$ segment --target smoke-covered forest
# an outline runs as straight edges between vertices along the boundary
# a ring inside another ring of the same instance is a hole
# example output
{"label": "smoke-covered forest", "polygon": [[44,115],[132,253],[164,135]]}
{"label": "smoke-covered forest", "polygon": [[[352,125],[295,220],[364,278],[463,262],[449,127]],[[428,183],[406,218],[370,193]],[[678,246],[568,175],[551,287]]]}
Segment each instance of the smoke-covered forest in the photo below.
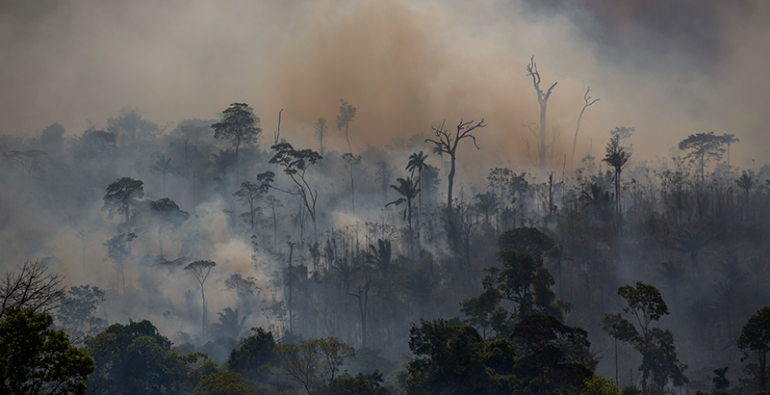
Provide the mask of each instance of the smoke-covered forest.
{"label": "smoke-covered forest", "polygon": [[[737,42],[768,44],[761,3],[631,2],[624,6],[600,2],[489,2],[474,11],[458,3],[371,1],[357,3],[288,5],[268,2],[219,8],[194,2],[178,9],[146,4],[97,6],[8,3],[0,15],[11,35],[0,48],[19,56],[3,66],[5,127],[0,120],[0,270],[0,387],[3,393],[208,394],[678,394],[750,395],[769,391],[767,357],[770,346],[770,165],[765,165],[766,117],[761,106],[766,75],[743,62],[766,62]],[[189,26],[204,16],[233,18],[211,23],[211,38]],[[161,14],[179,25],[179,37],[157,25]],[[75,22],[94,17],[96,27],[74,28]],[[244,12],[261,22],[247,28]],[[263,50],[259,61],[243,52]]]}

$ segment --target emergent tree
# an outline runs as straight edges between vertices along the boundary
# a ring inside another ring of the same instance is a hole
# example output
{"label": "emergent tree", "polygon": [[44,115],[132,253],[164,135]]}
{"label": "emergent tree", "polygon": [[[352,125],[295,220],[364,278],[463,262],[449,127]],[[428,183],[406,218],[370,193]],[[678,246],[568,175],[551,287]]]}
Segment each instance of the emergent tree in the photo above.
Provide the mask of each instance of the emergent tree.
{"label": "emergent tree", "polygon": [[452,215],[453,186],[456,167],[456,154],[459,142],[466,138],[472,139],[475,147],[480,150],[476,142],[475,136],[471,134],[475,129],[485,127],[484,119],[475,124],[475,121],[465,122],[462,120],[458,123],[454,137],[450,131],[444,128],[444,123],[437,127],[431,127],[436,139],[426,139],[425,141],[435,144],[434,152],[440,155],[446,153],[450,155],[450,170],[448,177],[447,210],[451,219]]}
{"label": "emergent tree", "polygon": [[246,103],[232,103],[229,108],[223,111],[223,116],[221,122],[216,123],[211,126],[215,132],[214,137],[228,140],[232,139],[235,152],[236,182],[239,180],[239,165],[238,154],[240,145],[256,141],[257,137],[262,130],[259,126],[260,119],[255,116]]}

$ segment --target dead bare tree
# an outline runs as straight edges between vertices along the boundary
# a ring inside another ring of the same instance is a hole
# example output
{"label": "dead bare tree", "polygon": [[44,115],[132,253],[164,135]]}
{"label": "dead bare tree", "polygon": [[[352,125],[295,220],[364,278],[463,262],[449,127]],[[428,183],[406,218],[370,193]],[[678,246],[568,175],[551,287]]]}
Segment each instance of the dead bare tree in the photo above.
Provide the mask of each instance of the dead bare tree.
{"label": "dead bare tree", "polygon": [[425,142],[430,142],[435,144],[434,153],[441,155],[445,153],[449,154],[451,159],[450,171],[447,177],[448,182],[447,209],[451,219],[452,210],[453,188],[454,179],[456,168],[456,153],[459,141],[466,138],[472,139],[475,147],[480,149],[476,142],[475,136],[470,133],[476,129],[486,127],[483,119],[474,125],[475,121],[465,122],[462,119],[457,126],[454,137],[449,130],[444,129],[444,122],[438,127],[431,127],[437,139],[426,139]]}
{"label": "dead bare tree", "polygon": [[361,317],[361,324],[362,348],[366,348],[366,317],[368,302],[368,294],[370,282],[368,278],[364,285],[358,287],[358,292],[356,293],[346,292],[350,295],[358,299],[359,306],[359,310]]}
{"label": "dead bare tree", "polygon": [[577,121],[577,125],[575,134],[573,142],[573,146],[571,158],[571,170],[574,170],[574,158],[578,133],[580,127],[580,123],[583,115],[586,108],[589,107],[600,100],[599,98],[593,99],[588,95],[590,91],[590,87],[588,87],[586,92],[584,95],[584,100],[585,102]]}
{"label": "dead bare tree", "polygon": [[22,309],[30,309],[38,313],[52,313],[59,305],[65,294],[62,284],[62,276],[47,273],[47,269],[38,261],[34,262],[27,260],[23,265],[18,266],[18,273],[9,272],[0,282],[0,321],[4,316],[6,308],[15,307]]}
{"label": "dead bare tree", "polygon": [[280,143],[280,130],[282,111],[285,109],[281,109],[279,112],[278,122],[277,131],[274,132],[274,145],[276,145]]}
{"label": "dead bare tree", "polygon": [[530,127],[536,139],[539,161],[539,165],[542,170],[546,167],[546,158],[548,150],[553,148],[555,137],[550,144],[546,144],[546,114],[547,104],[553,89],[557,85],[557,81],[544,92],[540,87],[541,78],[534,60],[534,56],[532,56],[530,64],[526,68],[528,75],[532,77],[535,90],[536,90],[540,107],[540,123],[536,130]]}

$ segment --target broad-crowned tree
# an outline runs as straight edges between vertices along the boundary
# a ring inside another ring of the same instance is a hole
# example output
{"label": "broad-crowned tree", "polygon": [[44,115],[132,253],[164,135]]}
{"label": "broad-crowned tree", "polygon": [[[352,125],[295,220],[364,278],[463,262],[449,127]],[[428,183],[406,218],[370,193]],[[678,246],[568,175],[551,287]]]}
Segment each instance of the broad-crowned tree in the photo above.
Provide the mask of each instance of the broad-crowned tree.
{"label": "broad-crowned tree", "polygon": [[183,356],[171,349],[172,342],[162,335],[150,321],[135,322],[130,320],[127,325],[117,324],[112,325],[95,337],[86,339],[87,350],[95,362],[95,369],[88,379],[89,388],[98,388],[108,393],[131,395],[147,394],[154,395],[178,393],[183,390],[190,391],[190,379],[193,372],[191,365],[205,355],[198,353],[193,353]]}
{"label": "broad-crowned tree", "polygon": [[[104,204],[101,210],[109,212],[108,219],[111,219],[116,213],[125,217],[123,224],[125,228],[125,232],[129,232],[132,225],[131,220],[134,210],[138,203],[138,199],[141,199],[144,195],[144,185],[143,181],[133,179],[129,177],[121,177],[107,187],[106,194],[103,199]],[[122,228],[118,225],[118,232]]]}
{"label": "broad-crowned tree", "polygon": [[310,185],[306,176],[307,169],[314,165],[317,165],[322,158],[320,154],[310,149],[296,150],[288,143],[281,143],[270,148],[275,151],[275,155],[270,161],[271,164],[277,164],[283,168],[285,174],[287,174],[293,182],[297,189],[296,191],[276,187],[272,185],[274,181],[275,174],[270,171],[257,175],[257,180],[261,187],[266,188],[272,188],[291,195],[300,196],[302,202],[310,215],[313,222],[314,230],[314,234],[317,234],[316,204],[318,197],[318,191]]}
{"label": "broad-crowned tree", "polygon": [[214,124],[210,127],[215,131],[214,137],[226,140],[232,140],[235,158],[236,176],[236,183],[239,179],[239,162],[238,157],[240,145],[255,142],[258,136],[263,130],[259,127],[260,119],[254,115],[252,110],[246,103],[232,103],[229,108],[223,111],[221,121]]}
{"label": "broad-crowned tree", "polygon": [[32,308],[21,309],[17,304],[6,310],[0,320],[0,384],[0,394],[44,394],[48,395],[83,394],[87,391],[86,379],[94,371],[94,362],[86,351],[70,345],[69,336],[62,330],[55,330],[52,316],[43,312],[37,312]]}

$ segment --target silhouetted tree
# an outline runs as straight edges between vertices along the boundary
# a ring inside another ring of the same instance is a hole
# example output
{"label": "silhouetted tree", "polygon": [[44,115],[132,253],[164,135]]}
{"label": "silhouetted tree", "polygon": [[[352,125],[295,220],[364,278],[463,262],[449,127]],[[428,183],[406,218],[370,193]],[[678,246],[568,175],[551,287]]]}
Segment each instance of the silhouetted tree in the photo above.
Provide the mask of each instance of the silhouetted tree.
{"label": "silhouetted tree", "polygon": [[584,100],[585,102],[583,107],[578,118],[577,123],[576,130],[573,142],[573,147],[572,151],[570,164],[571,169],[573,169],[575,151],[577,138],[581,120],[584,113],[585,109],[589,107],[600,100],[599,98],[593,99],[587,94],[590,92],[590,87],[588,87],[584,95]]}
{"label": "silhouetted tree", "polygon": [[233,141],[236,171],[236,183],[239,179],[239,158],[238,160],[239,149],[241,145],[255,141],[262,130],[258,125],[260,121],[253,113],[246,103],[232,103],[229,108],[223,111],[223,116],[221,121],[210,126],[215,132],[214,137]]}
{"label": "silhouetted tree", "polygon": [[166,174],[174,174],[174,169],[170,162],[171,162],[171,158],[164,155],[158,155],[155,160],[155,164],[150,167],[152,171],[161,173],[163,181],[163,196],[167,196],[166,191]]}
{"label": "silhouetted tree", "polygon": [[358,298],[359,309],[361,324],[361,333],[362,343],[361,348],[367,348],[366,335],[366,318],[368,306],[368,295],[370,283],[369,279],[366,279],[365,283],[357,288],[357,293],[347,292],[348,295]]}
{"label": "silhouetted tree", "polygon": [[[417,187],[421,189],[422,175],[422,171],[431,168],[425,161],[427,158],[429,156],[421,151],[418,153],[414,153],[410,155],[409,160],[405,169],[410,172],[411,177],[414,179],[414,174],[416,171],[418,175],[417,182]],[[418,197],[418,220],[422,213],[422,194],[420,193]]]}
{"label": "silhouetted tree", "polygon": [[651,323],[670,313],[657,288],[639,281],[635,287],[630,285],[618,287],[618,295],[625,299],[627,307],[622,310],[636,319],[640,332],[629,322],[623,318],[614,317],[615,325],[623,330],[623,337],[619,340],[629,342],[642,356],[642,364],[638,367],[642,374],[642,393],[646,395],[648,391],[648,380],[652,379],[657,388],[662,389],[671,377],[676,382],[685,383],[689,380],[682,374],[686,366],[679,363],[673,343],[673,336],[670,331],[650,327]]}
{"label": "silhouetted tree", "polygon": [[0,393],[9,394],[83,395],[87,389],[86,380],[94,369],[94,362],[85,350],[79,349],[71,345],[69,337],[64,331],[55,329],[53,317],[49,314],[31,309],[23,309],[19,306],[10,306],[4,313],[0,325]]}
{"label": "silhouetted tree", "polygon": [[178,227],[190,217],[188,213],[180,209],[178,205],[172,200],[168,198],[163,198],[157,201],[151,201],[150,204],[151,210],[155,218],[156,225],[158,229],[159,255],[163,257],[163,231],[167,226]]}
{"label": "silhouetted tree", "polygon": [[336,121],[339,131],[344,125],[347,143],[349,148],[348,153],[352,154],[352,150],[349,138],[348,129],[349,131],[349,123],[355,118],[356,112],[356,108],[346,102],[342,99],[340,99],[340,115],[337,116]]}
{"label": "silhouetted tree", "polygon": [[412,215],[412,211],[411,207],[413,199],[419,194],[420,190],[411,178],[407,177],[407,179],[399,178],[397,179],[398,185],[391,185],[390,187],[402,196],[396,200],[389,203],[384,207],[394,205],[398,206],[406,202],[406,206],[403,213],[403,219],[408,221],[408,229],[411,236],[412,228],[411,223]]}
{"label": "silhouetted tree", "polygon": [[62,284],[63,279],[60,275],[49,273],[44,265],[39,261],[33,262],[28,260],[18,267],[16,272],[8,272],[0,281],[0,322],[5,318],[6,309],[13,307],[27,311],[32,311],[39,314],[52,312],[59,307],[62,299],[66,296]]}
{"label": "silhouetted tree", "polygon": [[539,167],[544,170],[546,166],[546,157],[549,149],[553,149],[553,145],[555,140],[555,135],[551,144],[546,144],[546,136],[547,132],[546,123],[546,114],[547,104],[553,89],[557,85],[557,81],[544,92],[540,87],[541,79],[533,56],[529,64],[526,68],[528,75],[532,77],[534,87],[536,91],[540,108],[540,123],[537,131],[529,127],[536,139],[539,161]]}
{"label": "silhouetted tree", "polygon": [[[122,177],[108,186],[106,190],[107,192],[103,199],[104,203],[101,211],[109,211],[108,219],[111,219],[114,214],[117,213],[124,216],[125,220],[123,224],[126,228],[126,232],[130,231],[131,225],[131,216],[137,204],[138,200],[144,196],[144,189],[142,181],[133,179],[129,177]],[[120,225],[117,230],[120,231]]]}
{"label": "silhouetted tree", "polygon": [[323,158],[318,153],[309,149],[301,150],[295,150],[290,143],[281,143],[270,148],[275,150],[275,154],[269,163],[277,164],[283,168],[285,173],[290,177],[298,189],[296,192],[286,189],[278,188],[272,185],[275,174],[269,171],[258,175],[256,180],[266,188],[272,188],[288,194],[300,196],[304,205],[311,217],[314,227],[314,234],[317,234],[316,209],[316,203],[318,198],[318,194],[317,190],[311,187],[306,178],[306,172],[309,167],[317,164]]}
{"label": "silhouetted tree", "polygon": [[199,260],[186,265],[185,270],[190,271],[196,279],[200,286],[202,298],[202,338],[205,342],[207,338],[207,305],[205,297],[205,291],[204,284],[210,274],[211,270],[217,264],[213,261]]}
{"label": "silhouetted tree", "polygon": [[360,165],[362,158],[360,155],[356,156],[350,153],[346,153],[342,155],[342,159],[347,163],[346,167],[348,167],[351,185],[351,203],[352,211],[355,212],[355,191],[353,171],[355,165]]}
{"label": "silhouetted tree", "polygon": [[615,359],[615,382],[618,383],[618,340],[625,341],[632,339],[636,332],[631,323],[621,317],[619,313],[613,314],[606,314],[602,322],[602,330],[604,331],[614,339]]}
{"label": "silhouetted tree", "polygon": [[274,350],[275,358],[273,366],[276,373],[297,381],[306,391],[308,395],[315,395],[326,386],[327,382],[337,377],[340,368],[346,359],[355,358],[355,349],[333,337],[326,338],[303,340],[298,344],[284,343],[276,346]]}
{"label": "silhouetted tree", "polygon": [[602,161],[606,163],[614,169],[615,199],[615,215],[618,226],[620,229],[622,225],[621,196],[621,171],[628,161],[631,155],[631,154],[625,151],[625,148],[620,145],[620,135],[616,135],[611,138],[609,143],[607,144],[605,157]]}
{"label": "silhouetted tree", "polygon": [[767,391],[767,355],[770,350],[770,306],[761,308],[756,314],[751,316],[742,329],[741,334],[737,342],[739,349],[744,350],[743,360],[749,359],[749,352],[753,352],[758,365],[754,367],[755,378],[758,382],[760,391],[764,392]]}
{"label": "silhouetted tree", "polygon": [[265,381],[268,376],[268,371],[262,367],[268,367],[273,358],[273,352],[276,346],[272,333],[259,328],[252,328],[253,334],[240,340],[239,344],[239,348],[232,350],[225,364],[229,370],[239,373],[250,380]]}
{"label": "silhouetted tree", "polygon": [[107,256],[103,260],[111,259],[116,266],[116,271],[122,283],[122,289],[125,293],[125,276],[124,272],[126,259],[131,255],[130,245],[132,241],[138,237],[134,232],[118,234],[102,244],[107,247]]}
{"label": "silhouetted tree", "polygon": [[244,324],[247,317],[245,316],[240,319],[238,310],[227,307],[223,311],[218,313],[219,317],[218,322],[216,322],[211,325],[213,329],[214,335],[224,336],[234,338],[238,338],[243,329]]}
{"label": "silhouetted tree", "polygon": [[448,176],[447,210],[451,219],[452,211],[453,187],[456,168],[456,154],[459,142],[466,138],[471,138],[477,149],[480,149],[476,143],[475,136],[470,133],[476,129],[486,127],[483,119],[474,125],[474,121],[466,122],[461,120],[457,126],[454,137],[449,130],[444,129],[444,122],[438,127],[431,127],[435,135],[436,139],[426,139],[425,141],[435,144],[434,152],[440,155],[446,153],[450,155],[450,172]]}
{"label": "silhouetted tree", "polygon": [[273,248],[277,248],[277,216],[276,209],[283,206],[279,200],[271,195],[269,195],[265,198],[266,206],[271,210],[274,228],[274,239]]}
{"label": "silhouetted tree", "polygon": [[[319,138],[319,152],[322,157],[325,153],[325,147],[324,142],[325,132],[329,129],[326,125],[327,122],[325,118],[321,117],[316,122],[313,126],[315,131]],[[280,142],[276,142],[277,145]]]}
{"label": "silhouetted tree", "polygon": [[238,216],[250,227],[252,235],[256,235],[256,227],[262,214],[262,208],[256,205],[258,201],[266,191],[266,188],[261,184],[256,184],[246,181],[241,184],[241,189],[232,194],[240,201],[247,206],[248,210]]}
{"label": "silhouetted tree", "polygon": [[725,144],[727,144],[727,163],[729,167],[730,165],[730,152],[731,144],[734,143],[740,142],[741,141],[732,134],[728,134],[726,133],[721,136],[722,139]]}
{"label": "silhouetted tree", "polygon": [[741,177],[734,180],[735,184],[745,192],[745,197],[746,217],[748,220],[749,212],[749,196],[750,190],[754,187],[755,183],[753,176],[753,171],[749,170],[749,172],[743,170]]}
{"label": "silhouetted tree", "polygon": [[713,370],[715,377],[711,379],[715,389],[725,391],[730,385],[730,381],[726,378],[726,374],[729,368],[729,367],[725,366],[725,367]]}
{"label": "silhouetted tree", "polygon": [[679,150],[685,151],[689,151],[685,158],[698,165],[701,177],[701,181],[705,182],[705,167],[707,162],[713,160],[721,160],[722,156],[726,150],[721,146],[727,142],[720,136],[716,136],[713,131],[706,133],[698,133],[694,135],[689,135],[687,139],[680,141],[678,145]]}

